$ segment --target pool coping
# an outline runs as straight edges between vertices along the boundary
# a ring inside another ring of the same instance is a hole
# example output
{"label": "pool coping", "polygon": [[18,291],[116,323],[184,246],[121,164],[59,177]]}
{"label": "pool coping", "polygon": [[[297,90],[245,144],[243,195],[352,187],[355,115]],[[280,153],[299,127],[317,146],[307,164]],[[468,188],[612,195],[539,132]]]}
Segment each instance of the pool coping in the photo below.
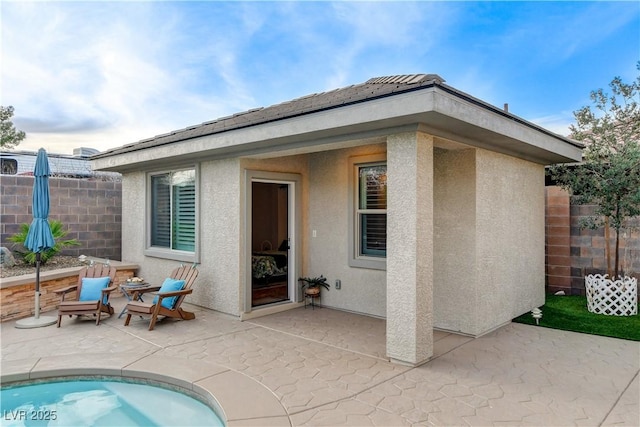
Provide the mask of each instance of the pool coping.
{"label": "pool coping", "polygon": [[92,354],[38,357],[8,361],[3,361],[0,383],[3,387],[19,382],[69,376],[98,376],[155,381],[185,389],[196,394],[209,403],[223,420],[226,426],[255,425],[266,426],[291,426],[288,414],[274,393],[262,384],[242,373],[204,361],[152,355],[142,355],[138,353],[98,354]]}

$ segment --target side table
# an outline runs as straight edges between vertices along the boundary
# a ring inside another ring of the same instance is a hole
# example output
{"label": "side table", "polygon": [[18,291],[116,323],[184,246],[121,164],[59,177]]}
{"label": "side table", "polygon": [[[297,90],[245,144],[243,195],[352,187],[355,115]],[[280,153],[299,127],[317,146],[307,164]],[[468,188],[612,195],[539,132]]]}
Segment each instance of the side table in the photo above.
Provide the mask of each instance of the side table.
{"label": "side table", "polygon": [[[142,298],[142,294],[135,291],[148,287],[148,284],[144,282],[140,283],[136,283],[126,282],[119,286],[120,290],[127,300],[129,302],[134,300],[134,296],[137,296],[135,300],[143,302]],[[118,317],[121,318],[126,312],[126,303]]]}

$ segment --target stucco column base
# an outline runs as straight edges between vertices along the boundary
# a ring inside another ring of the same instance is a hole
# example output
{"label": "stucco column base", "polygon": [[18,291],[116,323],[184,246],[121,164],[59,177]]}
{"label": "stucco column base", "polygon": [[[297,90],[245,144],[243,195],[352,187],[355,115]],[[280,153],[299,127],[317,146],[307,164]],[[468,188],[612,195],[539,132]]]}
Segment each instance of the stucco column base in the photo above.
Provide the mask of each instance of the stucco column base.
{"label": "stucco column base", "polygon": [[433,353],[433,136],[418,132],[408,132],[389,136],[387,140],[387,165],[388,171],[387,196],[387,355],[391,361],[409,366],[418,366],[429,360]]}

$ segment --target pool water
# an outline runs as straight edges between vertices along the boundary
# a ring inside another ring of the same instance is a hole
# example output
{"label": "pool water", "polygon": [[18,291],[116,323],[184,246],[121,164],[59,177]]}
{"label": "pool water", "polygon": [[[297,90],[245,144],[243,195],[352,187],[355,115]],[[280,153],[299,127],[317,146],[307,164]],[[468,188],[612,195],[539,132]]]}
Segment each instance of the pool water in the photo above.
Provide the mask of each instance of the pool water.
{"label": "pool water", "polygon": [[70,381],[47,382],[1,389],[0,409],[1,413],[0,425],[5,426],[187,426],[224,426],[223,422],[211,408],[199,401],[185,394],[152,385],[110,380],[78,380]]}

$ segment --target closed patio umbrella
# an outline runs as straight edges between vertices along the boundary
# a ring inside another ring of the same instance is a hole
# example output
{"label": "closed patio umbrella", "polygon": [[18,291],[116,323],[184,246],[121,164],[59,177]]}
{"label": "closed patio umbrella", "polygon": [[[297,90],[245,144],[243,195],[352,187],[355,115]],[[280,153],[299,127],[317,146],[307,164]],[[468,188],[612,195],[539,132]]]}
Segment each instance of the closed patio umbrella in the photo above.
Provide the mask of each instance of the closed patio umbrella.
{"label": "closed patio umbrella", "polygon": [[33,220],[30,226],[28,234],[25,240],[24,246],[29,250],[36,254],[35,308],[35,316],[30,318],[20,320],[16,322],[16,328],[33,328],[52,325],[57,322],[55,317],[40,317],[40,272],[41,252],[53,247],[55,243],[48,220],[50,204],[49,187],[48,179],[50,174],[50,170],[46,151],[41,148],[38,152],[34,172],[33,201],[32,211],[33,215]]}

